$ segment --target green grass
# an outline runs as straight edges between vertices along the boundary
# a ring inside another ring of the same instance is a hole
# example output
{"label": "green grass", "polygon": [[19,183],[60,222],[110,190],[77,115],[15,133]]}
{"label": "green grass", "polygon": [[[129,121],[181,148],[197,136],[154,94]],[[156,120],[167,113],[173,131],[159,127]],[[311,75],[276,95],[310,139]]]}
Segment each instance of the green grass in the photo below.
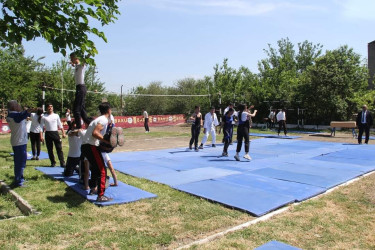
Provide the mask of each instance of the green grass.
{"label": "green grass", "polygon": [[20,210],[16,207],[15,203],[11,200],[11,196],[8,194],[4,195],[0,194],[0,221],[4,219],[7,219],[23,215]]}

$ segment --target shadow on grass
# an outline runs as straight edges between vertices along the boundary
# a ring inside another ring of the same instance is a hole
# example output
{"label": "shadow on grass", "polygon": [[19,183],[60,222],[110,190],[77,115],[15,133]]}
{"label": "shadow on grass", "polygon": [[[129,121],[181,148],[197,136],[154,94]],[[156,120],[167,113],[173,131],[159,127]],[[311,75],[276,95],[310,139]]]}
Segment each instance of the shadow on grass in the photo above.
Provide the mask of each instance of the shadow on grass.
{"label": "shadow on grass", "polygon": [[66,203],[67,207],[70,208],[77,207],[79,206],[87,200],[75,192],[69,187],[66,187],[65,190],[66,191],[64,195],[63,196],[59,195],[53,196],[48,196],[47,199],[52,202],[55,203]]}

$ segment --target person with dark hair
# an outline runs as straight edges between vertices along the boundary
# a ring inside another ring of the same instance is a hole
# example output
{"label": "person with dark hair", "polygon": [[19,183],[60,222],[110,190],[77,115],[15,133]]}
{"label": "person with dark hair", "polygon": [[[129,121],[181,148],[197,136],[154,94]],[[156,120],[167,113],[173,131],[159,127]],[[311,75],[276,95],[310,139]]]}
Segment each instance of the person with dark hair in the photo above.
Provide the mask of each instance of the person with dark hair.
{"label": "person with dark hair", "polygon": [[268,127],[269,129],[274,128],[275,122],[275,117],[276,115],[275,110],[271,110],[268,117]]}
{"label": "person with dark hair", "polygon": [[[45,129],[45,137],[46,145],[50,161],[51,161],[51,167],[55,167],[56,165],[55,157],[53,151],[53,143],[55,146],[56,150],[59,160],[61,168],[65,168],[65,161],[62,149],[62,142],[58,130],[60,129],[62,133],[62,137],[65,138],[65,132],[60,119],[59,115],[53,112],[53,104],[47,104],[47,114],[44,115],[41,120],[41,127]],[[42,142],[44,141],[43,136],[43,132],[41,132],[40,137]]]}
{"label": "person with dark hair", "polygon": [[66,121],[68,126],[67,135],[71,129],[72,125],[70,110],[70,109],[67,108],[66,111],[66,115],[65,113]]}
{"label": "person with dark hair", "polygon": [[247,107],[247,105],[243,104],[242,103],[239,107],[238,118],[237,139],[237,144],[236,155],[233,157],[237,160],[235,161],[240,161],[239,152],[241,151],[243,139],[245,142],[245,153],[244,158],[248,160],[252,160],[249,154],[249,136],[250,120],[250,116],[255,116],[255,114],[252,115],[247,112],[246,113]]}
{"label": "person with dark hair", "polygon": [[147,111],[146,112],[145,108],[143,108],[142,111],[144,119],[144,121],[145,133],[149,133],[150,132],[149,129],[149,124],[148,126],[149,119]]}
{"label": "person with dark hair", "polygon": [[87,90],[86,87],[84,79],[85,74],[86,66],[85,64],[81,64],[79,59],[78,58],[75,53],[71,53],[70,56],[71,62],[70,62],[73,67],[75,67],[75,71],[74,76],[76,87],[75,98],[73,106],[73,112],[74,118],[76,122],[76,128],[77,130],[81,128],[81,117],[86,124],[87,122],[88,117],[87,115],[85,105],[85,99]]}
{"label": "person with dark hair", "polygon": [[231,140],[233,132],[233,117],[234,109],[230,107],[223,117],[222,126],[223,126],[224,142],[224,147],[223,151],[222,156],[228,156],[228,148],[231,142]]}
{"label": "person with dark hair", "polygon": [[210,112],[209,112],[205,115],[204,126],[204,132],[203,130],[204,136],[201,143],[199,147],[199,149],[203,149],[203,146],[206,142],[208,138],[210,133],[211,133],[212,139],[212,147],[216,147],[216,131],[215,127],[219,125],[219,124],[215,111],[215,107],[211,107]]}
{"label": "person with dark hair", "polygon": [[191,115],[190,120],[192,122],[191,131],[191,138],[189,144],[189,148],[191,151],[193,143],[194,143],[195,152],[196,151],[198,151],[198,141],[201,128],[203,124],[202,115],[200,112],[200,106],[195,106],[195,110],[193,114]]}
{"label": "person with dark hair", "polygon": [[278,133],[278,137],[280,134],[281,128],[283,127],[285,137],[286,136],[287,136],[286,119],[286,115],[285,111],[286,111],[284,107],[282,110],[280,110],[276,116],[278,124],[279,124]]}
{"label": "person with dark hair", "polygon": [[25,119],[30,116],[30,109],[21,112],[21,107],[17,101],[13,100],[8,102],[8,115],[6,119],[9,125],[11,131],[11,135],[10,139],[14,154],[14,180],[13,185],[16,187],[20,187],[24,186],[24,178],[23,174],[26,166],[27,154],[26,150],[27,148],[27,133],[26,128]]}
{"label": "person with dark hair", "polygon": [[68,138],[69,148],[68,155],[64,172],[64,176],[72,176],[75,170],[78,170],[79,168],[81,157],[81,147],[82,141],[79,132],[75,132],[75,129],[76,123],[74,120],[71,124],[71,130],[66,134],[68,134]]}
{"label": "person with dark hair", "polygon": [[[235,116],[237,116],[237,112],[235,111],[233,103],[229,103],[227,108],[224,109],[223,118],[229,110],[229,109],[233,109],[232,118],[233,122],[232,120],[232,131],[235,123],[234,115]],[[233,139],[231,138],[233,138],[233,134],[232,132],[232,136],[230,139],[230,144],[232,144]],[[222,142],[225,143],[225,134],[223,134],[223,137]],[[224,121],[224,118],[223,119]]]}
{"label": "person with dark hair", "polygon": [[88,127],[85,134],[82,139],[82,145],[81,147],[82,157],[87,159],[90,164],[91,172],[90,188],[91,188],[90,194],[94,194],[97,193],[97,202],[105,202],[110,201],[113,199],[108,197],[104,196],[106,184],[107,173],[103,157],[101,153],[99,145],[101,141],[105,143],[110,144],[110,142],[104,139],[102,130],[103,131],[107,125],[111,114],[111,107],[108,102],[104,102],[99,105],[99,110],[101,115],[91,122]]}
{"label": "person with dark hair", "polygon": [[43,109],[39,107],[36,112],[37,113],[31,113],[30,120],[31,118],[30,137],[32,152],[33,158],[32,156],[31,160],[39,160],[40,153],[41,149],[41,141],[40,134],[43,130],[41,126],[41,121],[43,114]]}
{"label": "person with dark hair", "polygon": [[358,113],[356,121],[356,123],[359,129],[358,140],[358,144],[362,144],[362,137],[364,131],[365,133],[365,144],[368,144],[370,133],[370,129],[373,124],[373,119],[371,114],[367,109],[367,105],[363,105],[362,107],[362,111]]}

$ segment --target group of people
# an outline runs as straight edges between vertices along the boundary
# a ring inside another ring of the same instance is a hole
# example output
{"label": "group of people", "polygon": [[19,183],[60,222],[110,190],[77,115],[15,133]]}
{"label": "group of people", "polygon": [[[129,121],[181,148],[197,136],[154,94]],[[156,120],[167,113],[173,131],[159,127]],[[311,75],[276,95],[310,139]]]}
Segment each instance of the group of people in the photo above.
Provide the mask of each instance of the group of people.
{"label": "group of people", "polygon": [[[90,194],[97,194],[97,202],[104,202],[112,200],[104,195],[107,181],[107,174],[106,165],[110,170],[114,180],[113,186],[117,186],[117,179],[110,159],[108,153],[112,151],[117,145],[122,146],[124,143],[124,136],[121,128],[114,127],[114,121],[111,111],[111,105],[107,102],[101,103],[98,107],[100,116],[95,119],[87,116],[85,108],[85,103],[86,87],[84,83],[85,64],[81,64],[75,54],[71,53],[71,63],[75,68],[75,72],[74,76],[76,84],[76,89],[73,112],[74,116],[74,122],[70,119],[67,122],[69,126],[68,132],[69,150],[68,157],[66,163],[62,149],[62,141],[59,132],[61,129],[61,136],[65,138],[66,134],[58,114],[54,112],[52,103],[47,105],[45,114],[42,108],[30,109],[28,108],[22,111],[20,104],[16,100],[9,101],[7,106],[9,113],[7,119],[11,132],[11,143],[14,154],[14,178],[13,185],[16,187],[24,187],[25,178],[23,174],[26,166],[28,137],[30,138],[32,151],[32,160],[39,160],[41,148],[41,143],[45,141],[52,168],[56,166],[56,162],[53,150],[54,144],[60,164],[64,169],[64,175],[69,176],[73,175],[75,169],[78,171],[84,184],[84,189],[90,190]],[[82,128],[82,123],[86,123],[86,129]],[[67,114],[70,118],[70,113],[67,109]],[[27,124],[31,125],[27,130]],[[89,181],[90,172],[91,170],[91,177]]]}
{"label": "group of people", "polygon": [[[221,156],[228,157],[228,147],[232,143],[234,123],[238,122],[237,133],[237,145],[236,154],[234,157],[236,161],[240,161],[240,154],[243,140],[245,144],[245,154],[243,157],[248,160],[251,160],[249,153],[250,144],[249,133],[252,121],[252,117],[256,116],[257,110],[251,113],[252,105],[249,109],[246,104],[240,104],[238,113],[235,111],[233,104],[229,104],[227,108],[224,110],[224,114],[222,118],[222,123],[220,124],[217,117],[215,107],[211,107],[210,111],[205,115],[204,122],[203,121],[199,106],[195,106],[195,110],[189,119],[192,124],[191,129],[191,137],[189,145],[189,149],[192,150],[194,145],[195,152],[203,149],[204,145],[207,141],[210,133],[212,137],[212,147],[216,147],[216,127],[220,125],[223,131],[224,137],[223,135],[224,148]],[[198,139],[201,131],[201,127],[203,127],[204,136],[199,147],[198,146]]]}
{"label": "group of people", "polygon": [[286,117],[286,111],[285,109],[281,109],[276,115],[276,110],[271,110],[269,115],[267,121],[268,128],[275,128],[276,121],[278,124],[278,136],[283,128],[284,135],[287,136]]}

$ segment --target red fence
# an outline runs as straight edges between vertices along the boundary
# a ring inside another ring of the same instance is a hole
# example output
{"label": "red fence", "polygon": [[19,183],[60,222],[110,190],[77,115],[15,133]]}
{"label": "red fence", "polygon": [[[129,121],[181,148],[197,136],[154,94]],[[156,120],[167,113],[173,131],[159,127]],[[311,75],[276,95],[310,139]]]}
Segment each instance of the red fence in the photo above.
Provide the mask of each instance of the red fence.
{"label": "red fence", "polygon": [[[176,125],[185,123],[185,116],[181,114],[176,114],[178,115],[150,115],[149,118],[149,125],[150,127],[161,126],[165,126]],[[143,116],[115,116],[115,123],[117,127],[129,128],[134,127],[143,127],[144,125],[144,120]],[[0,119],[0,133],[9,133],[10,131],[9,127],[7,123],[3,123]],[[61,119],[61,120],[64,126],[65,131],[68,127],[67,123],[65,118]]]}

